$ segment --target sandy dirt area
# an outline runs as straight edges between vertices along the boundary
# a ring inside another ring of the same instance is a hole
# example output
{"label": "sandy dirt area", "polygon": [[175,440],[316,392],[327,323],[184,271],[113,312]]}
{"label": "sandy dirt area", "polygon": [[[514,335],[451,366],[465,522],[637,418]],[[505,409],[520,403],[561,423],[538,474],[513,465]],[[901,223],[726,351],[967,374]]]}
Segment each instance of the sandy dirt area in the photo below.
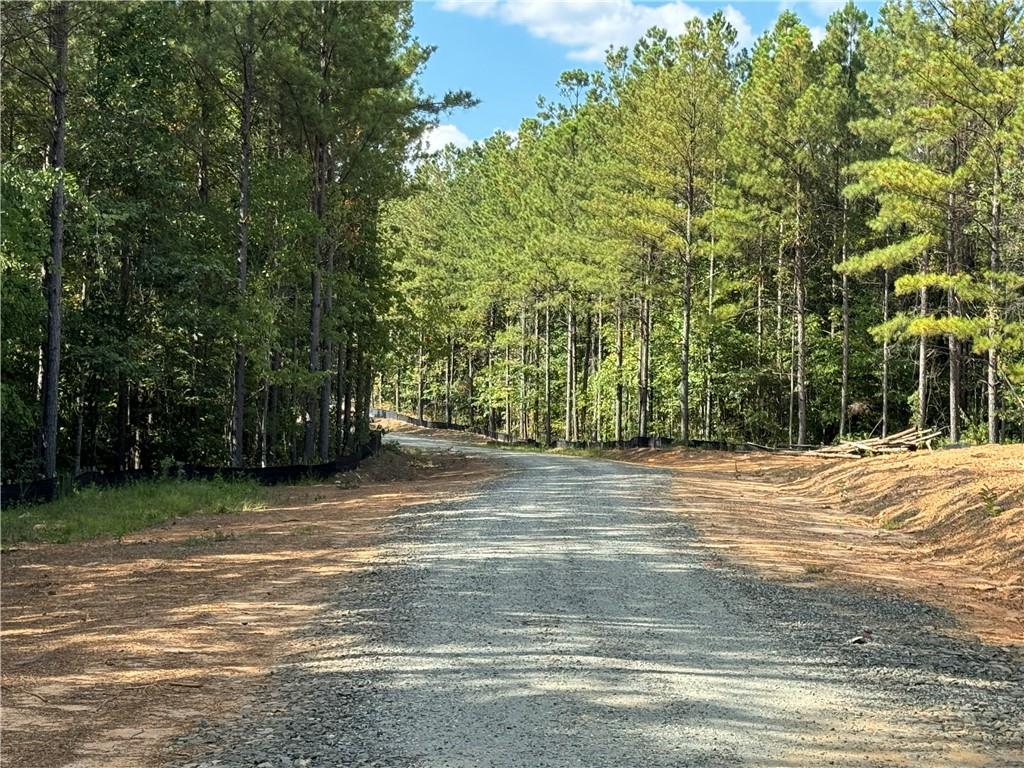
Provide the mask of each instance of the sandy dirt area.
{"label": "sandy dirt area", "polygon": [[1,763],[12,768],[109,767],[137,768],[167,759],[156,751],[167,738],[197,722],[237,710],[251,690],[283,655],[294,652],[296,632],[316,615],[333,589],[376,557],[381,522],[401,506],[472,495],[475,487],[500,471],[487,460],[450,454],[409,459],[389,451],[360,469],[360,487],[344,488],[332,483],[272,489],[266,510],[241,514],[181,519],[122,538],[69,545],[19,545],[4,553],[2,565],[3,722]]}
{"label": "sandy dirt area", "polygon": [[924,600],[950,610],[964,621],[965,628],[994,644],[1024,645],[1024,446],[987,446],[859,459],[841,459],[761,453],[731,453],[695,450],[636,450],[612,452],[616,459],[677,469],[676,503],[702,534],[710,557],[733,557],[774,576],[795,581],[854,581]]}

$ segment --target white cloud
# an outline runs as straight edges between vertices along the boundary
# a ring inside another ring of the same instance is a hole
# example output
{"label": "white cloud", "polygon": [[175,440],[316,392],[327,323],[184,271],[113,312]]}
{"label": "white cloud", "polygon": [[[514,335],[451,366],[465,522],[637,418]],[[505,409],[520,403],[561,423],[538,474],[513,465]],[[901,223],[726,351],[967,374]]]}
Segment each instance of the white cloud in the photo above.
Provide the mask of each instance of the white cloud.
{"label": "white cloud", "polygon": [[433,153],[439,151],[449,144],[453,144],[460,149],[468,147],[474,142],[456,126],[452,124],[442,124],[428,129],[421,139],[421,145],[425,153]]}
{"label": "white cloud", "polygon": [[437,7],[442,10],[447,11],[457,11],[474,16],[485,16],[490,14],[495,10],[498,0],[439,0]]}
{"label": "white cloud", "polygon": [[755,35],[749,23],[743,14],[731,5],[727,5],[722,10],[727,21],[735,28],[737,35],[737,41],[740,46],[750,48],[755,40]]}
{"label": "white cloud", "polygon": [[808,0],[807,4],[810,6],[814,13],[821,17],[826,18],[836,11],[843,7],[845,4],[844,0]]}
{"label": "white cloud", "polygon": [[[549,0],[441,0],[438,6],[442,10],[462,12],[476,16],[493,16],[508,24],[524,27],[535,37],[556,43],[569,49],[568,58],[584,61],[602,61],[608,46],[631,45],[653,26],[664,28],[671,34],[679,34],[690,19],[703,16],[696,8],[680,0],[673,0],[656,5],[639,3],[632,0],[562,0],[556,3]],[[732,6],[726,6],[723,12],[737,30],[740,45],[751,45],[753,33],[743,14]]]}
{"label": "white cloud", "polygon": [[821,26],[816,25],[808,27],[812,41],[815,46],[819,45],[824,38],[825,38],[826,32],[825,28]]}
{"label": "white cloud", "polygon": [[799,6],[804,6],[810,10],[813,15],[822,19],[826,19],[846,4],[845,0],[802,0],[800,3],[795,0],[781,0],[778,7],[779,13],[786,10],[794,10],[799,13]]}

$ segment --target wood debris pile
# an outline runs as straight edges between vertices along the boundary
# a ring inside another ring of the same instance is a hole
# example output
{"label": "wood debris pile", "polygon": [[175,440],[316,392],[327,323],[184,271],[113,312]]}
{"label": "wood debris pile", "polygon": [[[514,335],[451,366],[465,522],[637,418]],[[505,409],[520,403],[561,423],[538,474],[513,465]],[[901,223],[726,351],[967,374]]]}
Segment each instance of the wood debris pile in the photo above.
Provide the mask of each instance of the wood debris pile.
{"label": "wood debris pile", "polygon": [[817,455],[837,457],[855,457],[912,451],[924,448],[931,449],[933,441],[942,435],[941,430],[911,428],[906,430],[883,437],[871,438],[852,441],[844,441],[836,445],[823,447],[812,452]]}

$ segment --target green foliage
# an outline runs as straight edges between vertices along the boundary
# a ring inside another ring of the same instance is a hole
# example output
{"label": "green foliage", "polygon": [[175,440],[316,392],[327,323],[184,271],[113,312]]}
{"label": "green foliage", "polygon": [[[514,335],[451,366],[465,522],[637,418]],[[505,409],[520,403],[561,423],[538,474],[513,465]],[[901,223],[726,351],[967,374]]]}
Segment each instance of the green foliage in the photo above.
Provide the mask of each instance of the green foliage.
{"label": "green foliage", "polygon": [[[1024,403],[1014,389],[1024,377],[1022,313],[1021,98],[1020,18],[1006,1],[943,4],[888,3],[875,27],[852,3],[834,12],[818,45],[794,13],[784,12],[747,55],[735,51],[735,33],[720,14],[691,22],[678,37],[653,28],[632,49],[611,51],[602,70],[566,72],[558,82],[560,96],[522,123],[515,142],[501,133],[462,152],[450,151],[418,166],[415,192],[387,209],[388,246],[403,276],[403,308],[393,316],[395,347],[380,395],[394,405],[543,439],[564,434],[592,440],[612,440],[618,410],[626,437],[645,427],[650,434],[678,436],[686,409],[692,437],[789,443],[799,437],[799,400],[805,399],[808,441],[831,441],[837,432],[845,380],[846,431],[877,435],[883,420],[892,432],[913,416],[919,403],[914,378],[924,378],[926,418],[941,427],[945,394],[937,391],[950,338],[959,346],[960,411],[970,423],[987,392],[980,356],[998,350],[999,412],[1007,438],[1024,428]],[[924,372],[915,370],[916,341],[931,345]],[[990,219],[994,193],[1002,209],[998,244]],[[993,180],[994,162],[1000,163],[1001,188]],[[999,265],[988,264],[993,246],[999,250]],[[981,42],[999,40],[994,53]]]}
{"label": "green foliage", "polygon": [[[61,469],[152,467],[167,459],[213,464],[227,463],[235,349],[245,351],[244,452],[246,463],[296,463],[306,458],[303,434],[316,419],[309,402],[328,383],[328,430],[313,441],[331,456],[353,447],[339,435],[337,414],[347,396],[353,409],[386,351],[386,319],[397,299],[389,260],[380,240],[380,208],[405,192],[407,156],[440,113],[473,102],[463,91],[432,98],[420,90],[417,79],[432,50],[413,39],[410,3],[71,3],[65,182],[69,203],[64,222],[63,326],[58,451]],[[38,370],[46,316],[39,272],[49,251],[49,198],[56,176],[42,164],[49,137],[52,56],[47,43],[47,4],[18,3],[5,7],[2,141],[4,310],[2,452],[4,479],[37,476]],[[238,271],[243,60],[252,60],[251,177],[246,290],[241,292]],[[317,169],[331,167],[321,205],[310,201]],[[312,333],[310,317],[316,301],[322,306],[319,333]],[[252,40],[245,30],[250,9],[254,18]],[[314,297],[312,273],[319,273],[321,289]]]}
{"label": "green foliage", "polygon": [[99,537],[117,537],[182,516],[223,514],[252,511],[262,508],[267,492],[253,481],[176,481],[164,480],[137,483],[128,486],[113,488],[86,487],[51,503],[10,507],[2,510],[2,540],[5,546],[27,541],[70,542],[81,541]]}
{"label": "green foliage", "polygon": [[979,492],[979,496],[982,502],[986,515],[990,517],[997,517],[1005,511],[999,506],[997,494],[990,487],[983,486]]}

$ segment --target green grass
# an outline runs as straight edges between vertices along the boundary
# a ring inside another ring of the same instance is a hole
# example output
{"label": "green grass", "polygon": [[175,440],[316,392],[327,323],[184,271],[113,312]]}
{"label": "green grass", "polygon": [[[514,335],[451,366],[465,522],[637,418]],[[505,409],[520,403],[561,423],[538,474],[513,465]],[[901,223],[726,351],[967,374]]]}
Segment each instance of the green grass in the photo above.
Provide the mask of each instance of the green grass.
{"label": "green grass", "polygon": [[266,497],[266,490],[253,481],[192,481],[163,480],[137,483],[117,488],[86,488],[47,504],[16,506],[0,511],[0,539],[5,546],[23,542],[76,542],[103,536],[116,537],[182,516],[204,514],[219,514],[260,509]]}

